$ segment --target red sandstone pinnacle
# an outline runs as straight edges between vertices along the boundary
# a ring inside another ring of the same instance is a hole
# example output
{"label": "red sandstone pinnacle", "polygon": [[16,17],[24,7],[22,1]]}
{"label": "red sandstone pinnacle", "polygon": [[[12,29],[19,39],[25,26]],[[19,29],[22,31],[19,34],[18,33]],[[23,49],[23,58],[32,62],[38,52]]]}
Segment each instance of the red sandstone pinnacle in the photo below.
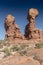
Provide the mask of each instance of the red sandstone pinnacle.
{"label": "red sandstone pinnacle", "polygon": [[30,9],[29,9],[28,14],[29,16],[26,18],[30,19],[28,17],[30,17],[34,19],[38,16],[39,13],[37,9],[32,8]]}
{"label": "red sandstone pinnacle", "polygon": [[38,30],[37,30],[35,22],[35,18],[37,17],[39,13],[37,9],[32,8],[30,9],[29,9],[27,18],[29,22],[26,26],[25,29],[25,37],[28,39],[38,39],[42,38],[42,31]]}
{"label": "red sandstone pinnacle", "polygon": [[5,20],[5,25],[4,23],[6,32],[6,38],[10,38],[8,39],[13,40],[16,38],[24,39],[24,37],[23,37],[17,24],[16,24],[14,16],[10,15],[8,15]]}

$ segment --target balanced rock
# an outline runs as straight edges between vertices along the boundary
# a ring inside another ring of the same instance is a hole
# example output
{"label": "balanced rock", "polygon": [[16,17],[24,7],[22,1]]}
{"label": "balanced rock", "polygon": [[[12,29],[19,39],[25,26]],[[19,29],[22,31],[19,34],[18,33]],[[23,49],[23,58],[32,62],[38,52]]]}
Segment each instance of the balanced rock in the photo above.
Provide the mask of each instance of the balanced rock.
{"label": "balanced rock", "polygon": [[30,9],[29,9],[27,18],[29,22],[26,26],[25,29],[25,37],[28,39],[38,39],[42,38],[42,34],[43,35],[41,30],[39,30],[36,28],[35,19],[38,15],[39,13],[37,9],[32,8]]}
{"label": "balanced rock", "polygon": [[5,20],[5,25],[4,23],[6,32],[6,38],[10,38],[8,39],[13,40],[16,38],[24,39],[24,37],[22,36],[19,28],[15,21],[15,19],[12,15],[8,15]]}

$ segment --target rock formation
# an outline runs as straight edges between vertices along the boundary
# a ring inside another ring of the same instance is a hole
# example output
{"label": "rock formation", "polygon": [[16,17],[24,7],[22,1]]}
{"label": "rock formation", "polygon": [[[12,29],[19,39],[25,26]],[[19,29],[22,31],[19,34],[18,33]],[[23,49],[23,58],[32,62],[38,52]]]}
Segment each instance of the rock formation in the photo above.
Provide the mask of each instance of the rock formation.
{"label": "rock formation", "polygon": [[19,28],[15,21],[15,19],[12,15],[8,15],[5,20],[5,25],[4,23],[6,32],[6,38],[11,39],[9,40],[14,40],[15,38],[24,39],[24,37],[22,36]]}
{"label": "rock formation", "polygon": [[[43,40],[43,32],[42,31],[36,28],[35,18],[38,16],[39,13],[37,9],[31,8],[31,9],[29,9],[29,11],[28,11],[28,16],[27,16],[27,19],[28,19],[29,23],[26,25],[26,27],[25,27],[25,33],[24,36],[21,34],[20,30],[17,24],[16,24],[15,19],[12,15],[9,15],[5,18],[5,24],[4,25],[5,25],[6,35],[5,37],[8,38],[9,40],[12,40],[10,41],[12,44],[14,40],[15,43],[16,41],[20,43],[20,40],[21,42],[27,41],[27,38],[29,43],[29,38],[30,40],[32,39],[32,40],[41,40],[42,41]],[[21,40],[24,40],[24,41]],[[12,41],[12,42],[11,41]]]}
{"label": "rock formation", "polygon": [[41,39],[43,34],[41,30],[39,30],[36,28],[35,19],[38,15],[39,13],[37,9],[32,8],[28,11],[28,15],[27,18],[29,22],[26,26],[25,31],[25,37],[28,39]]}

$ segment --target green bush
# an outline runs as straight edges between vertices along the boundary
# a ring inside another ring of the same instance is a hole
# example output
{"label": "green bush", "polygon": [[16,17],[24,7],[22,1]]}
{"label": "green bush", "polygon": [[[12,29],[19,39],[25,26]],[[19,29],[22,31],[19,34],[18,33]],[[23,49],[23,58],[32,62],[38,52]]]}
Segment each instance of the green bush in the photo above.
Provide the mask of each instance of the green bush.
{"label": "green bush", "polygon": [[37,54],[35,54],[33,58],[33,59],[38,60],[38,58],[39,58]]}
{"label": "green bush", "polygon": [[7,55],[5,56],[9,56],[11,54],[8,48],[4,48],[2,51]]}
{"label": "green bush", "polygon": [[10,50],[14,52],[14,51],[18,51],[19,49],[20,48],[16,45],[14,45]]}
{"label": "green bush", "polygon": [[42,61],[36,53],[33,58],[34,59],[39,61],[40,63],[41,65],[43,61],[43,59]]}
{"label": "green bush", "polygon": [[5,47],[6,46],[10,46],[10,40],[7,38],[6,38],[3,43]]}
{"label": "green bush", "polygon": [[27,46],[23,44],[21,45],[13,45],[10,49],[11,52],[17,51],[20,55],[25,55],[27,52],[26,48]]}
{"label": "green bush", "polygon": [[25,49],[26,45],[24,44],[20,45],[21,50],[22,49]]}
{"label": "green bush", "polygon": [[35,48],[42,48],[43,47],[43,43],[39,43],[41,44],[37,44],[36,43]]}
{"label": "green bush", "polygon": [[26,50],[22,50],[18,52],[20,53],[19,54],[22,56],[26,54],[27,53]]}
{"label": "green bush", "polygon": [[3,42],[4,41],[0,40],[0,48],[3,48]]}

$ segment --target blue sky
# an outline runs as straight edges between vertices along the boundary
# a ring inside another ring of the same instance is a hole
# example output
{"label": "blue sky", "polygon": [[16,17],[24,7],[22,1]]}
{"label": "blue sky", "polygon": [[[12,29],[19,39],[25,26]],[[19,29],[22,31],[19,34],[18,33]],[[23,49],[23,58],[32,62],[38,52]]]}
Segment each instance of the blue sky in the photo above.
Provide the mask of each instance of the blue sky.
{"label": "blue sky", "polygon": [[19,26],[22,33],[23,34],[24,34],[24,30],[26,25],[27,25],[28,21],[27,20],[27,15],[28,9],[33,8],[35,8],[39,10],[39,15],[36,19],[36,24],[37,28],[39,28],[43,30],[43,0],[0,0],[0,40],[5,38],[5,32],[6,34],[5,30],[4,25],[5,20],[4,22],[6,16],[9,14],[12,14],[15,18],[16,22]]}

